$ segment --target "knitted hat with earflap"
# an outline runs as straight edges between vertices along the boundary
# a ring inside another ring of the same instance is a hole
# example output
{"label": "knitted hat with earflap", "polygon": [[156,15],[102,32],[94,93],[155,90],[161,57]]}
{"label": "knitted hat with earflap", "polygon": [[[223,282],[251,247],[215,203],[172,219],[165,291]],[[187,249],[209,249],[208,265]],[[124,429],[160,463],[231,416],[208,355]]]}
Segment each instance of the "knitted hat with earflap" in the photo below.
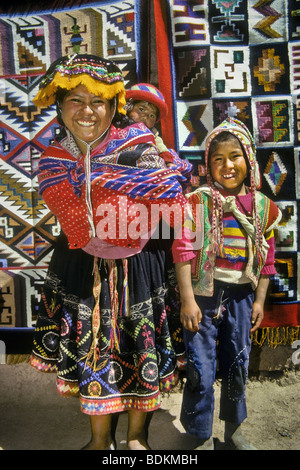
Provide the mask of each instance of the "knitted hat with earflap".
{"label": "knitted hat with earflap", "polygon": [[168,107],[162,94],[156,87],[150,84],[144,83],[139,83],[126,90],[126,99],[129,105],[135,101],[146,101],[152,104],[157,107],[159,111],[159,115],[158,120],[163,119],[167,116],[168,111]]}
{"label": "knitted hat with earflap", "polygon": [[[211,144],[215,138],[223,132],[228,132],[238,139],[242,148],[249,167],[250,189],[252,196],[253,205],[252,209],[253,223],[256,228],[256,254],[259,259],[262,247],[262,234],[260,221],[257,214],[256,201],[256,189],[260,189],[261,185],[261,180],[259,168],[256,158],[256,148],[254,140],[246,125],[239,120],[231,118],[227,118],[208,135],[206,139],[205,154],[205,159],[207,179],[208,184],[211,190],[213,201],[213,229],[215,241],[218,248],[219,253],[222,253],[223,241],[222,232],[223,234],[223,209],[219,191],[218,190],[218,185],[214,183],[211,177],[209,166],[209,157]],[[218,221],[215,213],[219,214]]]}

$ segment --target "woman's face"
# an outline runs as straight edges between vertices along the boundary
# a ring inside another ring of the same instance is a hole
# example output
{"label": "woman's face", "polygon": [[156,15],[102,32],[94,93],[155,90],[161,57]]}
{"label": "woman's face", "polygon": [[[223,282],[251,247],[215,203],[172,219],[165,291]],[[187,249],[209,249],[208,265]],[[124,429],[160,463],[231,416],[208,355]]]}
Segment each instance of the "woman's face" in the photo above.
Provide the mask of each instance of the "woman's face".
{"label": "woman's face", "polygon": [[98,145],[102,141],[99,138],[108,128],[111,122],[113,116],[110,101],[94,94],[89,92],[84,85],[79,85],[66,94],[63,100],[61,113],[64,124],[70,131],[73,135],[82,153],[86,151],[86,145],[81,142],[81,140],[85,142],[90,143],[97,139],[98,139],[94,146]]}

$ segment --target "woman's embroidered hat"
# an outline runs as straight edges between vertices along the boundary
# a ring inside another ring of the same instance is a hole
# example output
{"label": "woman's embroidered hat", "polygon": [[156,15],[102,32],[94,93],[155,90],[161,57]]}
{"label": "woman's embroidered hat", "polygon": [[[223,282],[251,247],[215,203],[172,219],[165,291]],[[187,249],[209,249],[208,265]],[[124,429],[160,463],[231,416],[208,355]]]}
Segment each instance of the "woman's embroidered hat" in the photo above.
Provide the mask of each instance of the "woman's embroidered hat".
{"label": "woman's embroidered hat", "polygon": [[218,135],[223,132],[228,132],[234,135],[240,142],[244,151],[250,166],[250,171],[251,173],[250,178],[258,190],[261,186],[261,178],[258,164],[256,158],[256,148],[254,140],[251,134],[248,129],[243,122],[236,119],[231,118],[227,118],[209,134],[206,140],[205,160],[206,164],[206,170],[208,173],[208,158],[209,154],[210,146],[214,138]]}
{"label": "woman's embroidered hat", "polygon": [[42,80],[39,86],[39,91],[33,101],[36,106],[43,107],[48,107],[56,102],[56,94],[58,89],[65,89],[70,90],[84,84],[90,93],[101,96],[106,99],[110,100],[118,95],[118,112],[122,114],[126,114],[124,107],[126,103],[125,94],[124,81],[123,76],[121,71],[114,62],[93,55],[85,54],[76,54],[74,55],[64,56],[52,63]]}
{"label": "woman's embroidered hat", "polygon": [[126,97],[127,101],[146,101],[152,104],[158,108],[159,112],[159,116],[158,120],[162,119],[166,117],[168,112],[168,107],[165,101],[164,97],[160,91],[153,85],[145,83],[139,83],[126,90]]}

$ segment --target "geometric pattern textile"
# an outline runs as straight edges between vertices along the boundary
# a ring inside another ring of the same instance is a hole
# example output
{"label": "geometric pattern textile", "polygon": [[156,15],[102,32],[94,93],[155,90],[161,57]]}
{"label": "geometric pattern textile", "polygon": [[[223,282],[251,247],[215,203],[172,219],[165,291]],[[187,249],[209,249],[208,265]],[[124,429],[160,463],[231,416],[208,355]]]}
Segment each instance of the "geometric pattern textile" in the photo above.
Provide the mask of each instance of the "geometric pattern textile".
{"label": "geometric pattern textile", "polygon": [[64,55],[77,52],[94,54],[114,60],[120,67],[123,73],[126,87],[133,85],[136,81],[135,0],[93,3],[91,7],[64,9],[58,11],[8,16],[0,15],[0,230],[0,256],[1,296],[0,327],[33,327],[36,320],[36,310],[40,295],[40,289],[52,251],[53,243],[60,230],[57,220],[50,212],[38,193],[37,174],[37,167],[40,155],[49,145],[59,130],[54,105],[49,109],[40,109],[33,105],[32,98],[36,95],[41,78],[53,61]]}
{"label": "geometric pattern textile", "polygon": [[[299,185],[300,127],[300,25],[299,0],[238,0],[227,2],[220,0],[207,0],[192,2],[181,0],[169,0],[170,49],[173,59],[172,83],[174,100],[176,139],[176,148],[182,158],[188,158],[194,165],[193,186],[205,183],[204,164],[205,139],[208,133],[228,116],[236,118],[244,122],[255,138],[262,180],[261,191],[277,203],[284,214],[276,233],[276,263],[277,275],[272,279],[268,305],[266,309],[263,326],[287,326],[295,327],[300,325],[300,260],[299,219],[300,197]],[[287,304],[289,308],[281,309]]]}

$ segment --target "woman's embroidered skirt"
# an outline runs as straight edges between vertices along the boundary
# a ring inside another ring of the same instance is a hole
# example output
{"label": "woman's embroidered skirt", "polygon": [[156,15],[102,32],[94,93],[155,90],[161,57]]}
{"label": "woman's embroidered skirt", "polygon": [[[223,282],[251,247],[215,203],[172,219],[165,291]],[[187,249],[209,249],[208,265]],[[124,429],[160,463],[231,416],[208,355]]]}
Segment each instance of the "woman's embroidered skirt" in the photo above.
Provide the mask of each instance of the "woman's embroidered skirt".
{"label": "woman's embroidered skirt", "polygon": [[160,406],[160,392],[169,390],[177,384],[176,363],[178,357],[183,354],[183,349],[174,271],[170,252],[162,247],[160,240],[150,240],[142,252],[125,260],[109,260],[97,259],[81,250],[68,250],[66,238],[62,235],[58,238],[42,293],[39,313],[36,325],[31,363],[38,370],[57,373],[57,386],[59,393],[65,396],[80,396],[81,410],[88,415],[106,414],[133,409],[151,412]]}

